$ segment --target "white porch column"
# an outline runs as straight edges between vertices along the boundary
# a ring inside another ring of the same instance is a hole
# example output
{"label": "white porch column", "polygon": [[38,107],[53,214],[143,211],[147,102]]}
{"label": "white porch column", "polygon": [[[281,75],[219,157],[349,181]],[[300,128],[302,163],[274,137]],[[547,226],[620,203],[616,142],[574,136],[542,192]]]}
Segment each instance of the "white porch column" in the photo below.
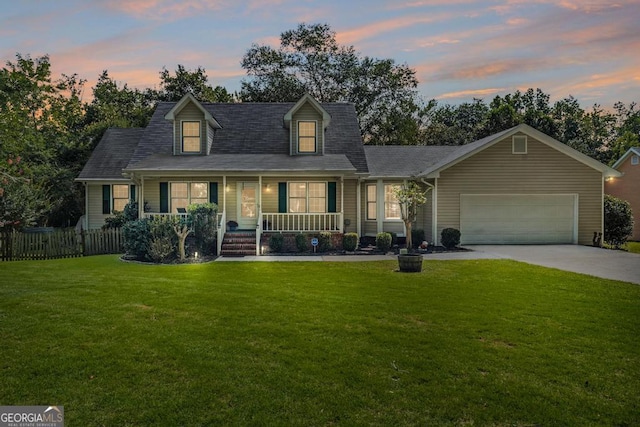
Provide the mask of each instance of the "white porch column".
{"label": "white porch column", "polygon": [[226,212],[227,210],[226,196],[227,190],[227,184],[226,175],[224,175],[223,178],[223,212]]}
{"label": "white porch column", "polygon": [[341,223],[340,225],[339,223],[339,230],[342,234],[344,231],[344,223],[345,219],[344,216],[344,176],[341,176],[340,179],[341,186],[340,191],[341,196],[340,203]]}
{"label": "white porch column", "polygon": [[362,179],[358,178],[357,182],[356,195],[356,216],[357,214],[356,223],[356,232],[360,238],[362,236],[361,219],[362,221],[361,206],[361,193]]}
{"label": "white porch column", "polygon": [[438,237],[437,232],[438,226],[437,228],[438,218],[437,214],[438,212],[438,178],[434,178],[434,186],[432,192],[432,228],[433,244],[438,246]]}
{"label": "white porch column", "polygon": [[142,175],[140,178],[140,188],[137,195],[138,199],[139,209],[138,217],[143,219],[144,215],[144,178]]}
{"label": "white porch column", "polygon": [[384,183],[382,179],[378,179],[376,189],[377,192],[376,197],[377,202],[376,203],[376,210],[377,208],[376,217],[376,221],[377,229],[376,233],[384,232],[384,219],[385,215],[384,206],[385,202]]}

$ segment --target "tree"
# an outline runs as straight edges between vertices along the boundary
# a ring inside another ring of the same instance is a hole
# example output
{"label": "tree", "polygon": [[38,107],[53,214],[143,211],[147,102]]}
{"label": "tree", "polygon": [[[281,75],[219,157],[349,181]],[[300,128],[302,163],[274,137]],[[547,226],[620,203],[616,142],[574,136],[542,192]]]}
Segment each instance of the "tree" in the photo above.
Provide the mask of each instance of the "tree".
{"label": "tree", "polygon": [[401,217],[405,225],[406,231],[406,244],[408,249],[412,249],[412,224],[416,221],[419,207],[426,203],[426,194],[419,184],[414,181],[409,181],[408,183],[400,186],[395,189],[395,195],[400,207]]}
{"label": "tree", "polygon": [[241,64],[250,78],[243,80],[240,96],[243,101],[262,102],[295,102],[307,92],[320,102],[350,102],[354,104],[359,119],[361,133],[366,144],[415,144],[419,142],[419,128],[416,124],[423,112],[417,93],[417,81],[414,70],[405,65],[398,65],[391,59],[377,59],[359,55],[352,46],[342,46],[337,43],[334,31],[326,24],[301,24],[295,29],[282,33],[280,47],[276,49],[255,44],[244,54]]}
{"label": "tree", "polygon": [[45,198],[38,190],[29,179],[24,177],[24,170],[21,163],[21,159],[19,156],[15,158],[9,158],[0,164],[0,229],[19,229],[34,225],[41,214],[44,207],[42,203]]}
{"label": "tree", "polygon": [[158,95],[158,99],[162,101],[176,102],[182,98],[185,94],[190,93],[197,99],[202,102],[235,102],[236,98],[223,87],[217,85],[215,88],[208,84],[208,77],[204,68],[199,67],[194,71],[187,70],[184,66],[179,64],[176,69],[174,76],[164,67],[160,73],[160,85],[161,89]]}

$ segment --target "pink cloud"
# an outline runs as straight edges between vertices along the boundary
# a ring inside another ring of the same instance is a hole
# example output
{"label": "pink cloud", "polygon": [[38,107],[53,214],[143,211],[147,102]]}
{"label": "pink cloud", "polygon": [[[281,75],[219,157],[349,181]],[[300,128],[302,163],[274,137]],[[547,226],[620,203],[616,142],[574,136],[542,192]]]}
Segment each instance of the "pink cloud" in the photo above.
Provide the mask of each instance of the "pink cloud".
{"label": "pink cloud", "polygon": [[490,96],[492,97],[500,93],[503,93],[509,90],[506,88],[484,88],[486,89],[466,90],[458,91],[454,92],[450,92],[441,94],[435,97],[437,99],[463,99],[482,98]]}
{"label": "pink cloud", "polygon": [[350,45],[367,38],[372,38],[380,34],[406,28],[414,25],[440,21],[448,19],[450,15],[446,14],[435,15],[431,14],[429,15],[423,15],[403,16],[382,21],[375,22],[349,30],[341,31],[337,31],[336,38],[338,43]]}
{"label": "pink cloud", "polygon": [[107,3],[108,7],[140,19],[148,19],[166,21],[172,21],[199,14],[207,11],[216,10],[220,10],[227,6],[229,2],[222,0],[119,0],[113,0]]}

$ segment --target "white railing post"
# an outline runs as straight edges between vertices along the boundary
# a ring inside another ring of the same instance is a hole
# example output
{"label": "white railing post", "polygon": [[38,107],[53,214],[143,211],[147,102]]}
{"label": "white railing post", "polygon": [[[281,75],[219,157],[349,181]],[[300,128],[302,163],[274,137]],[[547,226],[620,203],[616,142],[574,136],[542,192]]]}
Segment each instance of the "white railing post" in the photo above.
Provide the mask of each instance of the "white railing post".
{"label": "white railing post", "polygon": [[261,211],[259,211],[258,216],[258,221],[256,227],[256,256],[262,255],[261,254],[261,236],[263,228],[263,215]]}
{"label": "white railing post", "polygon": [[218,214],[217,241],[216,239],[217,247],[217,256],[220,256],[221,252],[222,244],[224,236],[226,229],[226,212],[222,211],[224,212]]}

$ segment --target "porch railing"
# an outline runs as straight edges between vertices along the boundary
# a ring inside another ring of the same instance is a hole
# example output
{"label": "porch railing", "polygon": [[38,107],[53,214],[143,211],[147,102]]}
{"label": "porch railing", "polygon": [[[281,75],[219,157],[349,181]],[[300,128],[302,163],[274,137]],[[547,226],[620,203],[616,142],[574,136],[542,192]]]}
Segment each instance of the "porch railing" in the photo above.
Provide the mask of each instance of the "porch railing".
{"label": "porch railing", "polygon": [[159,217],[160,218],[180,217],[182,220],[186,220],[189,214],[185,213],[162,213],[146,212],[143,214],[143,218],[151,219]]}
{"label": "porch railing", "polygon": [[292,232],[318,232],[323,231],[342,232],[343,226],[343,217],[342,213],[262,213],[262,220],[259,225],[262,227],[263,232],[275,231]]}

